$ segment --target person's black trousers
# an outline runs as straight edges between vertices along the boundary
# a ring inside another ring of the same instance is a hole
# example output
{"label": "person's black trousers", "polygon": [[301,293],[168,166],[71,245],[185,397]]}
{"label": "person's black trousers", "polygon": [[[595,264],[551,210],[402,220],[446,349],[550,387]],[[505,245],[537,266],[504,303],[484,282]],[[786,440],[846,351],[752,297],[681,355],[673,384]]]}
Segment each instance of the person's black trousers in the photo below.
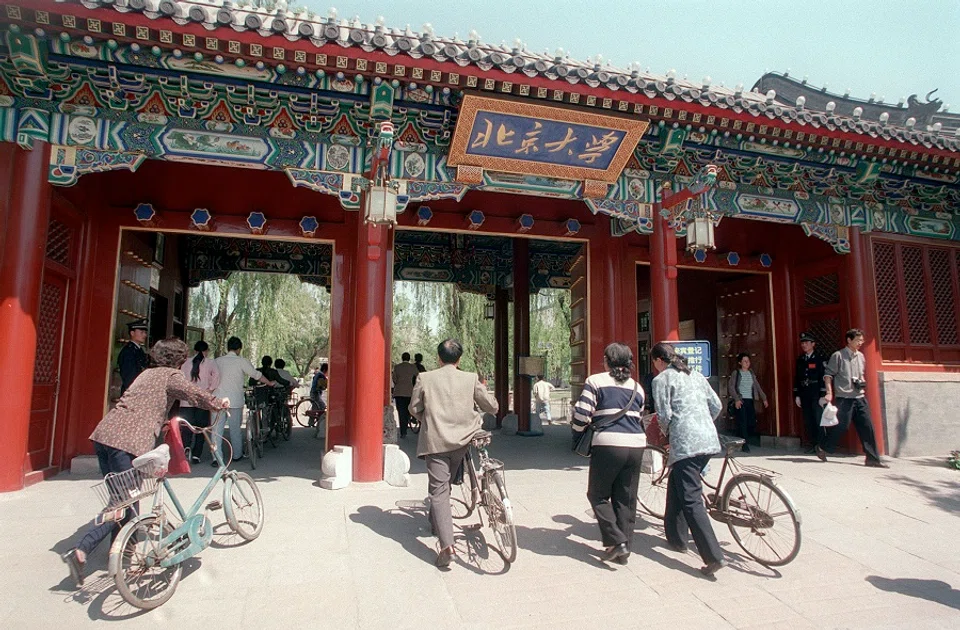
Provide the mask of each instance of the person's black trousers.
{"label": "person's black trousers", "polygon": [[801,394],[799,397],[801,401],[801,409],[806,429],[809,442],[811,446],[819,444],[820,442],[822,431],[820,424],[823,409],[819,404],[820,395],[818,391],[813,394]]}
{"label": "person's black trousers", "polygon": [[[76,547],[88,556],[108,535],[112,539],[131,518],[138,513],[138,504],[133,504],[128,510],[125,517],[117,523],[111,522],[91,526]],[[132,462],[134,458],[132,454],[94,441],[95,451],[97,455],[101,474],[105,476],[109,473],[118,473],[133,468]]]}
{"label": "person's black trousers", "polygon": [[741,408],[735,411],[735,415],[737,423],[738,436],[748,440],[752,434],[756,426],[756,413],[753,399],[743,399]]}
{"label": "person's black trousers", "polygon": [[410,419],[409,406],[411,399],[410,397],[405,397],[395,396],[394,398],[398,411],[400,426],[400,436],[403,437],[407,435]]}
{"label": "person's black trousers", "polygon": [[[207,428],[210,424],[210,411],[205,409],[194,407],[180,407],[180,416],[196,428]],[[195,434],[188,428],[181,424],[181,437],[185,448],[190,448],[192,457],[200,458],[203,453],[203,449],[205,442],[202,434]]]}
{"label": "person's black trousers", "polygon": [[679,460],[674,463],[669,473],[664,523],[666,537],[669,544],[678,548],[687,546],[687,528],[691,532],[698,551],[705,564],[722,561],[723,555],[703,502],[701,471],[710,459],[710,455],[700,455]]}
{"label": "person's black trousers", "polygon": [[633,536],[636,516],[637,496],[643,448],[605,446],[594,446],[591,451],[587,497],[597,518],[601,533],[602,543],[606,548],[624,543],[629,547]]}
{"label": "person's black trousers", "polygon": [[837,408],[838,425],[826,429],[820,446],[828,453],[834,453],[840,439],[847,431],[852,419],[867,459],[875,461],[880,461],[869,407],[865,398],[835,398],[834,403]]}

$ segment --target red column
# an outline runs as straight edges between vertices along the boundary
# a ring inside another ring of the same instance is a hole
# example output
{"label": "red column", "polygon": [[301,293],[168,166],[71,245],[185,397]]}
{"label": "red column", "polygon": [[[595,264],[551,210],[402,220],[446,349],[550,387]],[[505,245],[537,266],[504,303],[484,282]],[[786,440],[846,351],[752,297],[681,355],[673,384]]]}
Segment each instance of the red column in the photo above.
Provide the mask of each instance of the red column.
{"label": "red column", "polygon": [[653,342],[679,340],[679,316],[677,278],[677,257],[676,234],[664,218],[654,215],[654,231],[650,238],[651,309]]}
{"label": "red column", "polygon": [[509,350],[508,346],[509,334],[509,323],[508,319],[509,297],[507,290],[498,287],[495,291],[494,348],[495,355],[494,362],[495,395],[499,405],[499,411],[497,415],[497,427],[501,427],[501,422],[509,407]]}
{"label": "red column", "polygon": [[359,226],[356,265],[356,292],[355,315],[356,330],[353,375],[354,394],[352,412],[348,424],[349,445],[353,447],[354,479],[363,483],[382,480],[383,466],[383,432],[384,399],[382,394],[387,388],[385,364],[388,360],[386,341],[387,296],[390,292],[389,285],[392,281],[392,262],[390,241],[393,237],[393,231],[385,227],[363,223]]}
{"label": "red column", "polygon": [[777,371],[777,436],[803,436],[802,416],[800,410],[795,406],[793,392],[794,360],[798,354],[798,334],[795,325],[792,285],[790,270],[793,264],[792,257],[788,249],[784,248],[773,260],[772,278],[773,302],[773,320],[776,333],[774,341]]}
{"label": "red column", "polygon": [[[529,268],[529,242],[522,238],[515,238],[513,242],[514,351],[515,362],[519,356],[529,356],[530,352],[529,321],[530,311]],[[530,431],[530,407],[531,385],[529,377],[515,373],[514,382],[514,411],[518,417],[518,431]]]}
{"label": "red column", "polygon": [[[861,349],[865,359],[866,398],[869,405],[879,453],[885,454],[885,446],[880,389],[879,370],[882,358],[879,349],[879,328],[872,261],[868,251],[869,241],[863,236],[858,228],[850,228],[850,254],[845,258],[851,327],[863,329],[865,342]],[[858,440],[852,440],[850,444],[859,444]]]}
{"label": "red column", "polygon": [[27,446],[37,339],[36,330],[46,237],[50,211],[51,187],[47,180],[50,146],[45,143],[35,143],[32,151],[18,151],[14,163],[5,243],[0,271],[0,380],[5,384],[0,415],[3,419],[4,435],[0,443],[0,491],[19,490],[24,486],[24,462]]}

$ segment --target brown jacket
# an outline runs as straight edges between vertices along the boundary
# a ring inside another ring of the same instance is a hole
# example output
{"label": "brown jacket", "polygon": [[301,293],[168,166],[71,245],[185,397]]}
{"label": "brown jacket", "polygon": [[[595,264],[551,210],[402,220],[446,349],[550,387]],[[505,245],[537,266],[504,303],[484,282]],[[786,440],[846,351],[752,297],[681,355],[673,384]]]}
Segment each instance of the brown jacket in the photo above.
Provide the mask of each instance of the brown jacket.
{"label": "brown jacket", "polygon": [[102,419],[89,439],[96,442],[139,456],[155,447],[157,437],[175,402],[183,399],[196,407],[213,410],[218,399],[188,380],[178,368],[150,368],[142,372],[125,392],[115,407]]}
{"label": "brown jacket", "polygon": [[[740,373],[738,368],[730,376],[728,380],[728,394],[730,398],[736,401],[741,401],[741,396],[739,392],[739,385]],[[751,368],[750,373],[753,377],[752,394],[752,399],[763,402],[767,401],[767,397],[760,385],[755,373]]]}
{"label": "brown jacket", "polygon": [[410,413],[421,421],[417,453],[421,458],[426,455],[450,452],[468,444],[475,433],[481,428],[482,417],[474,408],[475,403],[482,411],[493,413],[498,412],[498,404],[495,398],[487,392],[486,386],[481,383],[477,374],[460,371],[455,365],[449,364],[437,369],[419,374],[413,391],[409,408]]}

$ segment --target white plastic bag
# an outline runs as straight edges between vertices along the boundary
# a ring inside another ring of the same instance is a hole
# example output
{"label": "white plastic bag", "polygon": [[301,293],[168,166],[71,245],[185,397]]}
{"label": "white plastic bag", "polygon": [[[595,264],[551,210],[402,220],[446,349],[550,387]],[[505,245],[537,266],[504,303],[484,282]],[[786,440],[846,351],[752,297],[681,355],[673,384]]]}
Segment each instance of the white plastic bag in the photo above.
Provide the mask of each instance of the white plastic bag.
{"label": "white plastic bag", "polygon": [[837,417],[837,407],[830,403],[828,403],[823,410],[820,425],[822,427],[831,427],[836,426],[840,423]]}

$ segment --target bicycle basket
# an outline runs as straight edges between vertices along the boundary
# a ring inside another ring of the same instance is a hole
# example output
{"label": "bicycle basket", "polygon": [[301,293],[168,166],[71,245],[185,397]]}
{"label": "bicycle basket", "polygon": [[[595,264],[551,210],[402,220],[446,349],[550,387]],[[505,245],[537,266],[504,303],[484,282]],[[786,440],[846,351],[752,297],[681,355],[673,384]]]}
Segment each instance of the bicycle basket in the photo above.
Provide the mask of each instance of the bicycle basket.
{"label": "bicycle basket", "polygon": [[91,487],[104,506],[104,510],[114,510],[131,505],[146,497],[153,495],[158,490],[158,479],[154,477],[148,477],[135,468],[118,473],[108,473],[103,481]]}
{"label": "bicycle basket", "polygon": [[483,462],[482,467],[484,472],[491,470],[504,470],[504,465],[502,461],[492,458],[488,458]]}

